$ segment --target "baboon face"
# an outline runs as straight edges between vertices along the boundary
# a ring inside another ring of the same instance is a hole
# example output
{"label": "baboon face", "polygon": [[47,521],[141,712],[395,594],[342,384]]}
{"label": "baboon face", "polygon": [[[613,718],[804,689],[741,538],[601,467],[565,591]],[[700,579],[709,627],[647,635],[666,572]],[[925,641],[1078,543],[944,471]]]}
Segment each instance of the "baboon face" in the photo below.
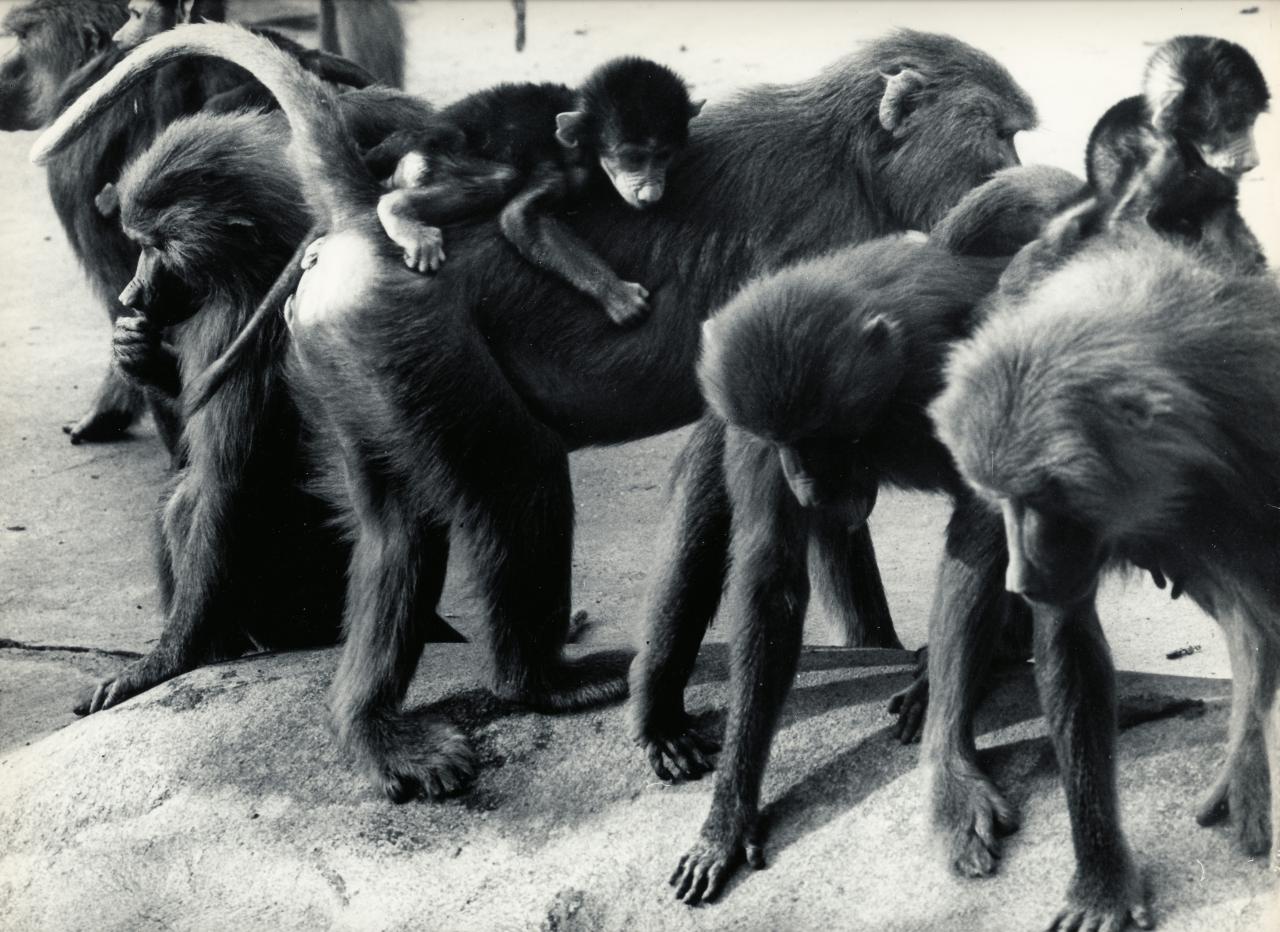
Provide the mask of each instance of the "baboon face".
{"label": "baboon face", "polygon": [[[71,74],[107,46],[106,36],[122,21],[123,9],[107,3],[77,4],[61,0],[34,0],[11,10],[3,20],[3,32],[14,44],[0,65],[0,130],[9,131],[40,129],[56,115],[62,85]],[[103,22],[86,22],[86,12]]]}
{"label": "baboon face", "polygon": [[130,49],[140,44],[150,37],[174,27],[179,20],[184,5],[175,0],[130,0],[128,7],[129,20],[113,35],[113,40],[121,49]]}

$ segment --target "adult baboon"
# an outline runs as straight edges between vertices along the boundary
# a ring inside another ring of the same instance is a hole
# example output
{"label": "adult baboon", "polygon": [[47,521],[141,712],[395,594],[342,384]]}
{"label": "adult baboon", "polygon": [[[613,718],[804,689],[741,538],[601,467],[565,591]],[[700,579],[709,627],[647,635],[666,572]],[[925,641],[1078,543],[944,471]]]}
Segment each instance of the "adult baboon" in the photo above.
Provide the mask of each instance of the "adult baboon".
{"label": "adult baboon", "polygon": [[[1146,929],[1153,924],[1140,874],[1120,828],[1115,775],[1116,702],[1113,669],[1095,609],[1098,579],[1111,568],[1134,564],[1171,580],[1225,627],[1234,677],[1227,760],[1196,815],[1204,823],[1231,813],[1244,851],[1255,856],[1272,847],[1271,869],[1280,869],[1280,605],[1276,584],[1280,562],[1280,391],[1280,290],[1272,277],[1237,273],[1135,225],[1088,240],[1065,262],[998,301],[996,310],[969,342],[957,348],[948,366],[948,388],[930,409],[940,436],[996,524],[1002,515],[1009,554],[1005,585],[1034,606],[1036,681],[1064,782],[1077,866],[1054,929],[1120,929],[1130,919]],[[955,701],[971,690],[961,658],[981,648],[982,631],[943,618],[949,652],[929,666],[935,694],[924,738],[936,816],[951,833],[970,831],[963,813],[946,804],[966,791],[956,787],[956,773],[972,766],[972,708]],[[992,787],[991,806],[1004,806]]]}
{"label": "adult baboon", "polygon": [[[350,548],[333,509],[307,480],[306,434],[285,375],[284,328],[279,309],[287,293],[271,286],[285,262],[298,263],[299,247],[312,223],[284,152],[288,134],[282,115],[254,112],[229,115],[202,114],[175,122],[123,173],[117,190],[121,223],[142,250],[137,271],[120,302],[144,317],[122,317],[116,323],[115,350],[120,368],[184,402],[184,383],[226,349],[260,301],[277,313],[259,315],[259,330],[242,346],[242,365],[231,370],[207,407],[185,419],[181,436],[181,466],[163,495],[157,538],[157,564],[166,623],[156,647],[81,700],[78,710],[90,712],[113,705],[148,683],[166,679],[209,660],[237,654],[249,646],[295,646],[336,640]],[[344,95],[339,102],[344,123],[358,145],[372,146],[390,132],[420,129],[431,108],[398,92],[376,87]],[[190,294],[190,319],[174,320],[175,304],[167,299],[176,282]],[[429,640],[460,640],[458,634],[434,615],[423,622]],[[168,324],[165,343],[146,319]]]}
{"label": "adult baboon", "polygon": [[624,441],[686,423],[703,409],[693,370],[700,320],[749,278],[778,265],[897,229],[928,228],[976,183],[1017,160],[1011,137],[1034,123],[1032,105],[1005,70],[989,57],[950,37],[902,31],[877,40],[814,79],[790,86],[756,88],[702,114],[675,166],[665,201],[643,214],[609,203],[591,204],[571,220],[575,228],[624,279],[651,282],[652,323],[623,334],[560,282],[513,258],[491,221],[449,227],[450,262],[431,280],[409,271],[383,235],[372,208],[381,192],[333,117],[332,96],[266,44],[230,27],[195,26],[153,39],[45,135],[45,151],[149,68],[193,51],[224,56],[248,68],[278,96],[293,125],[295,156],[309,199],[333,225],[323,250],[298,289],[292,317],[296,352],[321,403],[321,415],[337,434],[358,532],[348,591],[347,647],[334,692],[339,731],[393,798],[461,783],[474,766],[466,740],[447,722],[406,717],[398,709],[421,649],[420,618],[438,596],[451,531],[468,543],[489,614],[496,692],[547,708],[571,708],[624,693],[623,666],[595,661],[570,664],[560,656],[568,627],[572,512],[566,453],[576,446]]}

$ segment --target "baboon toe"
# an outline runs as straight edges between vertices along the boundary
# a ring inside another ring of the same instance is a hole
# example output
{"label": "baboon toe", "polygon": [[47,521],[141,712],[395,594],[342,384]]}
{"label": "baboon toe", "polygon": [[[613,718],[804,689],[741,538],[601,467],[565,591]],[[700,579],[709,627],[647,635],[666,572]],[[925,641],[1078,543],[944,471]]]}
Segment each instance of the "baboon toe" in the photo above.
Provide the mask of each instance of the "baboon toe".
{"label": "baboon toe", "polygon": [[655,774],[665,782],[677,782],[683,780],[695,780],[714,770],[720,745],[718,741],[700,733],[687,723],[684,729],[663,735],[654,735],[641,739],[640,743]]}
{"label": "baboon toe", "polygon": [[1224,783],[1213,787],[1201,798],[1194,817],[1200,826],[1211,826],[1219,823],[1227,817],[1230,809],[1227,796],[1227,787]]}
{"label": "baboon toe", "polygon": [[380,788],[391,801],[398,804],[419,798],[434,800],[448,797],[463,791],[473,780],[477,771],[476,756],[467,738],[453,726],[446,723],[432,722],[424,725],[415,736],[399,735],[393,746],[386,749],[377,779]]}
{"label": "baboon toe", "polygon": [[1261,857],[1269,851],[1271,840],[1271,829],[1270,820],[1267,813],[1253,810],[1234,813],[1236,824],[1236,842],[1241,852],[1249,858]]}

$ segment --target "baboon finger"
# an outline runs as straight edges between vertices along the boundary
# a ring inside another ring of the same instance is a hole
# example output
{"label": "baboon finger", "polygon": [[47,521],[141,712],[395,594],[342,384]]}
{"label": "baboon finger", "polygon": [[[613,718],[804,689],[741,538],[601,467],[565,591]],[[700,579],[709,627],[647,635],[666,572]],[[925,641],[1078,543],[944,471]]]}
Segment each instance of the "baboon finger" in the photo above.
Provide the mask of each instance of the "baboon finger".
{"label": "baboon finger", "polygon": [[675,782],[675,778],[666,767],[661,752],[656,745],[651,743],[646,749],[646,753],[650,766],[660,780],[670,783]]}
{"label": "baboon finger", "polygon": [[745,846],[745,853],[746,863],[754,870],[764,869],[766,865],[763,846],[756,843],[747,843]]}

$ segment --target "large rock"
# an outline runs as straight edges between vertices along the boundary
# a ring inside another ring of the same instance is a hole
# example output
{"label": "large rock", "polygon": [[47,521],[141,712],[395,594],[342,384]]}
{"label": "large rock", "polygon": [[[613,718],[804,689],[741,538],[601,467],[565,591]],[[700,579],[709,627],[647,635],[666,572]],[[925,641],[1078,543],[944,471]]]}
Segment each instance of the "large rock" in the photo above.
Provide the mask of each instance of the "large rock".
{"label": "large rock", "polygon": [[[740,875],[717,905],[691,909],[674,901],[665,880],[706,814],[711,781],[671,788],[656,781],[626,735],[621,708],[553,718],[501,703],[479,688],[478,649],[463,645],[431,648],[420,670],[409,702],[435,705],[464,725],[476,744],[485,769],[469,792],[453,801],[394,806],[376,793],[336,748],[327,726],[324,697],[336,655],[331,651],[263,657],[201,669],[108,712],[80,721],[0,760],[0,926],[7,930],[270,929],[1026,929],[1044,926],[1058,905],[1072,867],[1068,825],[1051,750],[1044,739],[1028,674],[1007,676],[989,705],[983,742],[998,779],[1024,811],[1023,828],[1011,838],[998,876],[975,883],[952,878],[923,826],[917,749],[892,741],[884,704],[908,680],[906,653],[815,649],[806,653],[773,753],[764,795],[769,816],[768,871]],[[1264,866],[1237,855],[1224,831],[1196,827],[1190,801],[1208,781],[1222,749],[1228,687],[1223,681],[1125,675],[1120,689],[1129,726],[1121,736],[1120,775],[1126,830],[1150,876],[1162,930],[1260,928],[1276,894]],[[695,676],[690,707],[718,714],[725,702],[724,649],[712,644]]]}

